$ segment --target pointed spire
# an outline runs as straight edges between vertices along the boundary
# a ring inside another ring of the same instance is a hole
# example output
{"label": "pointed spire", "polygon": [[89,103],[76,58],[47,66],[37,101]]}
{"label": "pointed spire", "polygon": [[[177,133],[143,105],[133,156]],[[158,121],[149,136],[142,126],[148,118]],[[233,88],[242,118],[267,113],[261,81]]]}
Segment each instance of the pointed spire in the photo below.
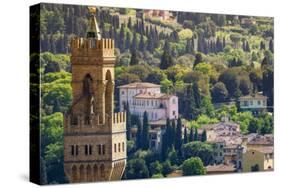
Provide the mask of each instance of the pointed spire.
{"label": "pointed spire", "polygon": [[92,38],[101,39],[101,35],[97,20],[96,19],[96,8],[94,7],[89,7],[90,18],[89,22],[89,26],[88,30],[87,35],[88,38]]}

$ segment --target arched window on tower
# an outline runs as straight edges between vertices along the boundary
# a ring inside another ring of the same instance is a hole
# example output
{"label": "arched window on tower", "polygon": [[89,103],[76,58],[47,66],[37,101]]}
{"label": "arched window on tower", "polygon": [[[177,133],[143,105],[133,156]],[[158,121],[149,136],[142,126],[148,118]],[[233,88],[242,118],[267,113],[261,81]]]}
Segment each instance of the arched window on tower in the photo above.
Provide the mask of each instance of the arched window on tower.
{"label": "arched window on tower", "polygon": [[107,70],[106,75],[106,82],[107,80],[106,84],[105,97],[105,113],[109,114],[110,115],[112,114],[113,108],[113,104],[112,106],[113,100],[113,85],[111,73],[109,70]]}
{"label": "arched window on tower", "polygon": [[92,82],[93,80],[91,76],[89,75],[91,74],[87,74],[84,78],[83,83],[83,95],[90,95],[92,92]]}

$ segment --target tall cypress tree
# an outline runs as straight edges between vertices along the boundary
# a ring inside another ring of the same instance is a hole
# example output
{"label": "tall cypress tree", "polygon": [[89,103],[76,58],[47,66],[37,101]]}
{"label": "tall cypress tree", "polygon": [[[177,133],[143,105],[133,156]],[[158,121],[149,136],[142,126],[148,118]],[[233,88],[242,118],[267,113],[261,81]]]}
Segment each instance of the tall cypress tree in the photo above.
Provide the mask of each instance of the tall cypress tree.
{"label": "tall cypress tree", "polygon": [[182,125],[181,118],[178,118],[177,121],[176,135],[175,138],[175,149],[176,151],[180,151],[181,150],[182,142]]}
{"label": "tall cypress tree", "polygon": [[207,140],[207,134],[205,129],[204,129],[202,134],[201,141],[204,142]]}
{"label": "tall cypress tree", "polygon": [[171,145],[172,147],[175,146],[176,131],[176,128],[175,121],[173,118],[172,122],[171,133],[170,137],[171,135]]}
{"label": "tall cypress tree", "polygon": [[184,136],[183,143],[186,144],[187,144],[188,140],[187,129],[185,126],[184,131]]}
{"label": "tall cypress tree", "polygon": [[171,55],[171,52],[169,43],[167,40],[165,41],[164,50],[162,56],[161,55],[160,69],[164,70],[168,68],[174,64],[173,59]]}
{"label": "tall cypress tree", "polygon": [[132,50],[130,62],[130,65],[137,65],[139,61],[138,59],[136,50]]}
{"label": "tall cypress tree", "polygon": [[189,138],[189,142],[195,141],[194,140],[194,131],[192,127],[190,130]]}
{"label": "tall cypress tree", "polygon": [[127,140],[130,140],[131,138],[131,116],[129,104],[127,101],[126,108],[126,121],[127,135]]}
{"label": "tall cypress tree", "polygon": [[185,103],[184,114],[186,118],[190,120],[194,119],[196,115],[195,110],[196,112],[196,106],[194,97],[193,90],[191,85],[188,85],[186,91],[186,96],[184,101]]}
{"label": "tall cypress tree", "polygon": [[136,145],[137,149],[140,149],[142,146],[142,128],[140,118],[139,120],[138,115],[136,121],[137,126],[136,141]]}
{"label": "tall cypress tree", "polygon": [[195,128],[194,139],[192,140],[197,141],[198,141],[198,130],[199,129]]}
{"label": "tall cypress tree", "polygon": [[197,82],[195,82],[192,86],[194,97],[196,108],[200,108],[201,104],[201,97],[199,87]]}
{"label": "tall cypress tree", "polygon": [[143,124],[142,139],[143,143],[142,144],[142,149],[147,150],[149,147],[149,127],[147,113],[145,110],[143,117]]}

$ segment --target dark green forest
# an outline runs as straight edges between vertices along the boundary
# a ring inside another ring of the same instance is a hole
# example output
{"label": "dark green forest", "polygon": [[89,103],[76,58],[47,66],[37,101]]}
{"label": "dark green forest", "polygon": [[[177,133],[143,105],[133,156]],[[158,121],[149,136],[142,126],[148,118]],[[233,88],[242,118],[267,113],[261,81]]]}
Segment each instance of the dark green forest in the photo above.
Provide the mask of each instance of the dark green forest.
{"label": "dark green forest", "polygon": [[[239,107],[235,105],[229,108],[224,106],[218,109],[214,107],[214,103],[237,102],[240,96],[261,92],[268,97],[268,111],[273,112],[273,81],[274,51],[273,18],[179,12],[171,11],[171,20],[166,20],[142,16],[142,10],[135,9],[105,8],[98,7],[97,17],[103,38],[114,38],[116,47],[115,54],[117,58],[115,72],[115,86],[136,82],[149,82],[161,85],[162,92],[176,94],[179,98],[179,112],[182,118],[187,120],[189,128],[194,132],[203,125],[208,123],[217,122],[223,114],[230,114],[231,120],[241,125],[241,131],[245,134],[253,132],[264,134],[273,132],[273,117],[263,113],[257,117],[250,112],[240,112]],[[71,68],[69,42],[73,36],[86,37],[88,18],[88,10],[87,6],[48,4],[41,4],[40,21],[40,49],[41,99],[41,122],[40,126],[41,134],[41,175],[43,183],[62,183],[66,181],[63,170],[63,115],[68,109],[72,101],[71,80]],[[210,156],[213,151],[209,143],[198,141],[193,134],[192,139],[187,137],[179,142],[176,135],[173,140],[166,139],[168,143],[165,154],[156,154],[146,148],[135,147],[133,141],[128,141],[128,164],[125,172],[124,179],[146,178],[151,177],[157,178],[165,176],[176,169],[182,169],[184,173],[190,167],[190,163],[200,166],[208,164],[209,159],[198,156],[184,155],[193,151],[197,146],[205,156]],[[173,125],[168,125],[167,138],[180,133]],[[115,110],[118,110],[118,90],[115,90]],[[138,122],[134,121],[131,126],[137,126]],[[204,174],[204,169],[199,172],[193,172]],[[182,147],[184,154],[179,153]]]}

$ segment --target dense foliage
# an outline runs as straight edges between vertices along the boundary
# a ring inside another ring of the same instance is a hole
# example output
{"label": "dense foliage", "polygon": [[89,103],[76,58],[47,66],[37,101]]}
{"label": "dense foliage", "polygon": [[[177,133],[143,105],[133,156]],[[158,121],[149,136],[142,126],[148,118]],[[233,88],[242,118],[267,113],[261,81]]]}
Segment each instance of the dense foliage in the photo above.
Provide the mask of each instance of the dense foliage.
{"label": "dense foliage", "polygon": [[[149,127],[146,115],[142,122],[127,111],[127,126],[129,130],[135,125],[138,129],[136,142],[127,142],[128,150],[128,164],[123,178],[131,179],[152,177],[156,178],[166,176],[174,170],[179,169],[181,164],[184,175],[205,174],[202,166],[211,163],[212,147],[205,142],[204,133],[200,141],[197,130],[205,124],[218,122],[222,115],[230,114],[231,120],[240,124],[243,134],[255,132],[264,134],[273,132],[273,116],[266,114],[255,116],[250,112],[240,112],[237,105],[216,107],[215,109],[214,104],[238,101],[240,96],[261,92],[268,97],[268,110],[273,111],[273,67],[274,63],[273,52],[273,19],[261,17],[251,18],[244,16],[219,15],[178,12],[172,12],[174,18],[165,21],[151,17],[144,18],[136,16],[136,10],[132,9],[108,8],[99,8],[97,15],[103,37],[114,38],[116,47],[115,53],[117,58],[115,72],[115,87],[137,81],[149,82],[161,85],[162,92],[176,94],[179,98],[179,108],[180,118],[176,121],[167,120],[163,151],[159,155],[148,149],[148,135]],[[42,138],[41,147],[41,165],[43,182],[54,183],[66,182],[63,171],[63,113],[68,110],[72,99],[71,84],[71,68],[69,42],[72,36],[86,36],[88,20],[88,11],[86,6],[61,5],[43,4],[40,14],[41,44],[40,64],[41,83],[41,108],[42,120],[40,125]],[[182,118],[189,120],[189,132],[185,126],[183,134],[181,127]],[[115,109],[118,110],[119,91],[115,90]],[[242,19],[255,19],[256,24],[243,24]],[[126,134],[129,141],[130,135]],[[182,133],[184,138],[179,138]]]}

